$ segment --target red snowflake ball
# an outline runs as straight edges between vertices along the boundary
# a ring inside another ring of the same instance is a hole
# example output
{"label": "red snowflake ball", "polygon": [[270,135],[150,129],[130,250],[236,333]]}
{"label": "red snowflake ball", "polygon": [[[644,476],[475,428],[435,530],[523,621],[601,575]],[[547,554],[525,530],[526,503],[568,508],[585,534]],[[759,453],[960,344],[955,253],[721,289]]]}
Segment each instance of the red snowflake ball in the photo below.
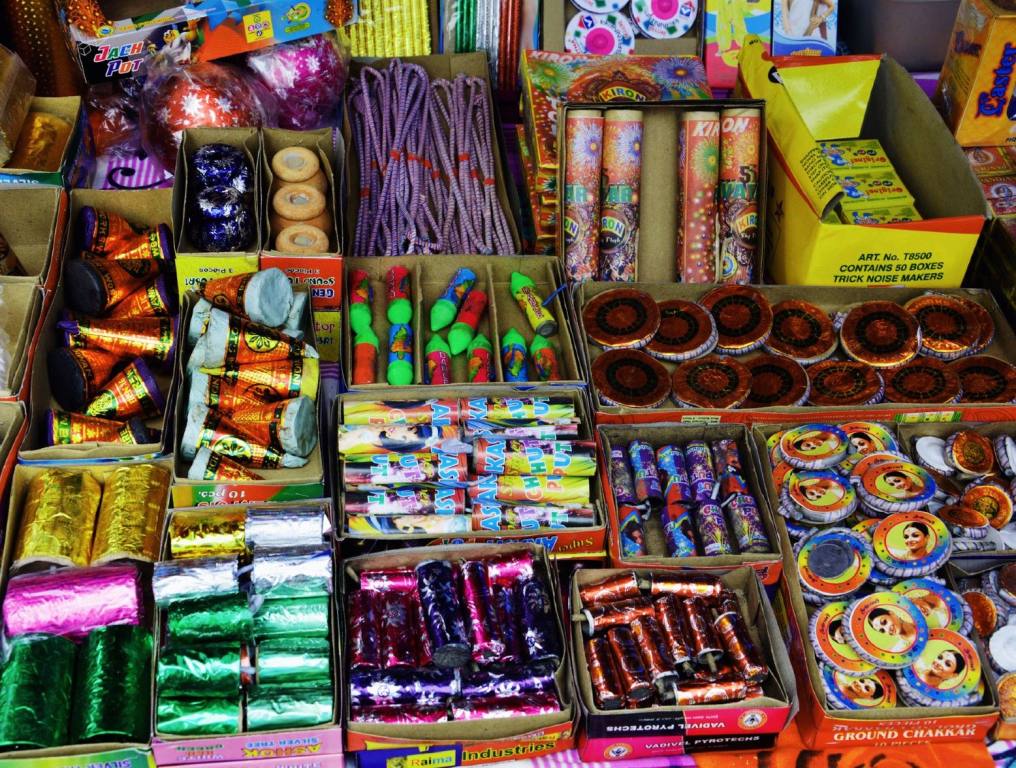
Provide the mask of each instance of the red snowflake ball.
{"label": "red snowflake ball", "polygon": [[242,75],[227,67],[210,62],[199,62],[176,68],[166,76],[146,84],[142,133],[145,148],[171,172],[175,169],[177,151],[185,129],[195,127],[261,127],[265,122],[265,113],[256,91]]}

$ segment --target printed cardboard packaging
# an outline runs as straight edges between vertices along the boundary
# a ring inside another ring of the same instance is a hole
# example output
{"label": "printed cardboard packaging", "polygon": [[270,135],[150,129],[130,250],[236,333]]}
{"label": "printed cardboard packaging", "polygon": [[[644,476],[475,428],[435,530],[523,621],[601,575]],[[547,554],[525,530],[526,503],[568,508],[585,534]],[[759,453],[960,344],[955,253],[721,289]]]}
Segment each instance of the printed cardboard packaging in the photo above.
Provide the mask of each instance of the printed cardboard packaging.
{"label": "printed cardboard packaging", "polygon": [[[634,55],[689,55],[702,57],[704,13],[695,13],[692,25],[686,33],[680,37],[668,39],[654,39],[639,33],[637,25],[632,21],[632,26],[637,34],[634,44]],[[570,0],[550,0],[542,5],[542,50],[555,51],[565,51],[565,33],[571,19],[580,12]],[[681,4],[683,10],[695,5],[684,0]],[[629,8],[624,8],[621,14],[627,14]]]}

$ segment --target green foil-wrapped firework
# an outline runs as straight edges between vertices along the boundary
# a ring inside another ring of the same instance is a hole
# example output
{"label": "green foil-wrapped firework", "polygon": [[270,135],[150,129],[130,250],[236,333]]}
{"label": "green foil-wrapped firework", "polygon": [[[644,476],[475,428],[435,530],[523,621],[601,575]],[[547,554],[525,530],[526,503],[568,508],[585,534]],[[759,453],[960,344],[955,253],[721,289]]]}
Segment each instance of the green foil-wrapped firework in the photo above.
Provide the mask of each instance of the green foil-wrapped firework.
{"label": "green foil-wrapped firework", "polygon": [[257,646],[256,667],[256,680],[259,685],[288,685],[309,683],[316,685],[329,686],[331,679],[331,645],[327,638],[294,638],[261,641]]}
{"label": "green foil-wrapped firework", "polygon": [[0,750],[57,747],[67,743],[68,725],[71,707],[71,696],[76,647],[73,642],[61,636],[49,635],[25,635],[12,638],[9,656],[0,676]]}
{"label": "green foil-wrapped firework", "polygon": [[157,684],[160,695],[200,697],[204,696],[235,697],[241,686],[240,644],[220,644],[165,649],[160,655],[157,674]]}
{"label": "green foil-wrapped firework", "polygon": [[179,645],[230,640],[245,640],[253,635],[253,617],[246,596],[239,593],[217,597],[207,598],[191,602],[173,604],[167,610],[167,633],[173,643]]}
{"label": "green foil-wrapped firework", "polygon": [[255,594],[275,598],[294,598],[323,596],[332,593],[332,568],[331,551],[323,549],[312,548],[282,552],[257,553],[252,560],[251,583]]}
{"label": "green foil-wrapped firework", "polygon": [[95,629],[84,639],[78,654],[73,696],[73,711],[70,728],[70,743],[122,742],[139,743],[148,742],[150,699],[150,680],[152,637],[146,628],[134,625],[114,625]]}
{"label": "green foil-wrapped firework", "polygon": [[238,692],[230,698],[176,698],[160,695],[158,701],[156,731],[160,733],[179,736],[193,736],[226,735],[239,733],[241,726],[241,706]]}
{"label": "green foil-wrapped firework", "polygon": [[327,597],[316,597],[299,599],[269,599],[264,601],[254,614],[254,636],[259,640],[294,637],[329,637],[329,603]]}
{"label": "green foil-wrapped firework", "polygon": [[333,697],[331,687],[313,688],[295,688],[279,686],[258,686],[247,694],[247,731],[272,730],[290,728],[308,727],[328,723],[333,719]]}

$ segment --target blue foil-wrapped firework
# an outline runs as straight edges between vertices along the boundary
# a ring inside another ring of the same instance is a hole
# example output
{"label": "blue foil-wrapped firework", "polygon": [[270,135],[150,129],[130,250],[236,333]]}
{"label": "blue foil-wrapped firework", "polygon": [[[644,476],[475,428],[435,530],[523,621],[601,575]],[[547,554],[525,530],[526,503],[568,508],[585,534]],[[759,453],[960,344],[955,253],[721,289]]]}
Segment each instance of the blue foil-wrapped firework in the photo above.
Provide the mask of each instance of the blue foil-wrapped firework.
{"label": "blue foil-wrapped firework", "polygon": [[518,600],[519,596],[514,588],[493,584],[492,589],[496,616],[504,644],[504,652],[500,660],[503,664],[511,664],[520,663],[524,658],[524,650],[522,640],[521,613]]}
{"label": "blue foil-wrapped firework", "polygon": [[380,617],[374,609],[375,604],[374,595],[364,588],[351,593],[349,597],[349,615],[348,619],[349,635],[349,668],[354,671],[375,670],[380,668]]}
{"label": "blue foil-wrapped firework", "polygon": [[685,461],[694,500],[699,503],[712,500],[716,478],[711,454],[708,444],[703,441],[690,441],[685,448]]}
{"label": "blue foil-wrapped firework", "polygon": [[664,445],[656,451],[656,461],[664,482],[664,496],[666,504],[679,503],[686,503],[692,501],[693,497],[686,467],[684,454],[678,446],[672,445]]}
{"label": "blue foil-wrapped firework", "polygon": [[187,223],[187,235],[200,252],[230,252],[243,251],[254,244],[255,234],[254,216],[249,201],[232,186],[219,185],[200,190],[191,202]]}
{"label": "blue foil-wrapped firework", "polygon": [[467,626],[472,647],[472,660],[480,665],[489,664],[502,658],[505,651],[505,645],[501,635],[490,590],[487,571],[484,561],[468,560],[460,565],[462,584],[462,595],[466,610]]}
{"label": "blue foil-wrapped firework", "polygon": [[556,619],[553,601],[546,587],[540,577],[534,577],[519,581],[516,587],[519,593],[522,623],[524,628],[523,641],[527,660],[531,663],[546,661],[558,664],[562,654],[562,644]]}
{"label": "blue foil-wrapped firework", "polygon": [[660,511],[660,520],[664,535],[664,543],[669,557],[690,557],[696,555],[697,551],[694,540],[694,530],[689,507],[683,504],[669,503]]}
{"label": "blue foil-wrapped firework", "polygon": [[725,509],[727,517],[741,553],[765,553],[771,551],[771,545],[761,515],[759,508],[753,496],[746,493],[736,493],[728,498]]}
{"label": "blue foil-wrapped firework", "polygon": [[551,693],[556,693],[556,685],[552,669],[548,667],[534,669],[528,667],[504,672],[479,670],[468,673],[461,678],[461,695],[467,699],[497,696],[502,697]]}
{"label": "blue foil-wrapped firework", "polygon": [[441,706],[458,693],[458,682],[454,673],[445,670],[431,669],[414,669],[410,670],[387,670],[352,672],[349,679],[349,694],[351,704],[362,707],[397,704],[416,704],[420,706]]}
{"label": "blue foil-wrapped firework", "polygon": [[618,510],[619,528],[619,541],[622,558],[647,556],[646,539],[640,507],[629,505],[621,505]]}
{"label": "blue foil-wrapped firework", "polygon": [[220,143],[211,143],[199,147],[191,157],[188,169],[188,183],[193,192],[216,186],[230,186],[246,197],[251,197],[254,193],[254,178],[253,171],[244,151],[237,147]]}
{"label": "blue foil-wrapped firework", "polygon": [[411,668],[417,667],[416,639],[417,629],[415,624],[412,598],[408,594],[388,593],[381,595],[383,601],[380,613],[381,666],[388,669]]}
{"label": "blue foil-wrapped firework", "polygon": [[617,504],[634,504],[638,501],[635,495],[634,481],[629,463],[624,449],[620,447],[611,447],[610,472],[611,484]]}
{"label": "blue foil-wrapped firework", "polygon": [[663,492],[655,460],[655,455],[652,448],[647,442],[637,440],[631,442],[628,447],[628,454],[634,476],[634,489],[637,500],[641,503],[647,503],[653,506],[663,505]]}
{"label": "blue foil-wrapped firework", "polygon": [[703,555],[709,557],[732,554],[733,549],[727,529],[723,510],[718,504],[711,502],[706,502],[699,505],[695,514],[696,528],[702,547]]}
{"label": "blue foil-wrapped firework", "polygon": [[456,592],[453,568],[449,561],[427,560],[416,565],[419,596],[431,643],[434,662],[439,668],[454,669],[464,666],[470,659],[470,644]]}

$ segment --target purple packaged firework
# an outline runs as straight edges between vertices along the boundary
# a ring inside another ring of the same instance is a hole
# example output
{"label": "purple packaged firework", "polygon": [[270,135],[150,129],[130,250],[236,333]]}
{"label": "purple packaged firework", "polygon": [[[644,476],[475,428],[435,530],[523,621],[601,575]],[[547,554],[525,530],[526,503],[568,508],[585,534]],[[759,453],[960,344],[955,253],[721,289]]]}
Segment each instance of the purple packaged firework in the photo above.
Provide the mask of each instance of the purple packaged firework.
{"label": "purple packaged firework", "polygon": [[558,663],[562,654],[562,644],[552,599],[541,578],[533,577],[520,581],[517,587],[521,609],[522,625],[525,629],[522,637],[527,660],[532,663],[543,661]]}
{"label": "purple packaged firework", "polygon": [[664,484],[664,497],[667,504],[678,502],[685,503],[693,500],[692,492],[686,467],[684,454],[678,446],[672,445],[665,445],[657,450],[656,455],[657,466],[661,473]]}
{"label": "purple packaged firework", "polygon": [[732,554],[733,550],[727,529],[726,522],[722,508],[717,504],[710,501],[700,504],[695,513],[696,527],[704,556],[709,557]]}
{"label": "purple packaged firework", "polygon": [[631,442],[628,447],[628,454],[634,476],[634,484],[635,496],[640,503],[647,503],[653,506],[663,505],[663,493],[652,447],[646,442],[637,440]]}
{"label": "purple packaged firework", "polygon": [[419,596],[430,639],[434,663],[439,667],[450,669],[462,667],[470,660],[470,645],[456,591],[452,563],[441,560],[426,560],[416,565],[415,570],[417,575]]}
{"label": "purple packaged firework", "polygon": [[703,441],[690,441],[685,448],[685,460],[693,497],[696,502],[703,502],[712,500],[716,479],[711,453],[708,444]]}
{"label": "purple packaged firework", "polygon": [[610,459],[611,484],[617,504],[634,504],[638,501],[635,495],[634,481],[628,459],[625,450],[620,447],[612,447]]}

